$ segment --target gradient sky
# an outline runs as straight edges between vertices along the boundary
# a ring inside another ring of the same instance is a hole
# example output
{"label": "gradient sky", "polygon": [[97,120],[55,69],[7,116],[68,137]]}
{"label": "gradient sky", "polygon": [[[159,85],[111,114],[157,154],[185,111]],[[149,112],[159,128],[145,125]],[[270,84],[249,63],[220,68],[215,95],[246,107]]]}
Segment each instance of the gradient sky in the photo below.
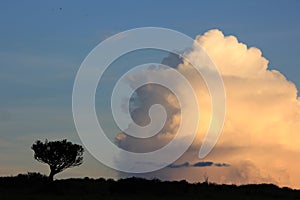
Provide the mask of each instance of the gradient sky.
{"label": "gradient sky", "polygon": [[[99,42],[113,34],[133,28],[148,26],[155,26],[169,28],[182,32],[193,38],[211,29],[220,29],[226,35],[234,35],[241,41],[249,46],[254,46],[260,49],[265,57],[270,61],[269,65],[270,69],[277,69],[300,88],[300,61],[299,57],[300,47],[300,22],[300,1],[189,1],[146,1],[142,3],[138,1],[46,1],[1,1],[0,8],[0,103],[0,175],[8,175],[31,171],[40,171],[47,174],[48,167],[38,163],[33,160],[30,147],[35,139],[54,139],[67,138],[73,141],[80,143],[73,123],[71,107],[71,99],[73,83],[77,71],[81,63],[86,56]],[[116,173],[100,164],[87,153],[84,165],[66,172],[57,177],[82,176],[93,176],[116,177]],[[106,113],[105,103],[101,104],[101,98],[97,106]],[[163,55],[154,53],[152,60],[160,60]],[[103,90],[107,90],[112,87],[108,78]],[[118,76],[119,70],[112,70],[111,74],[113,78]],[[104,123],[110,124],[109,117],[104,119]],[[140,61],[148,59],[141,56]],[[115,66],[125,64],[121,62]]]}

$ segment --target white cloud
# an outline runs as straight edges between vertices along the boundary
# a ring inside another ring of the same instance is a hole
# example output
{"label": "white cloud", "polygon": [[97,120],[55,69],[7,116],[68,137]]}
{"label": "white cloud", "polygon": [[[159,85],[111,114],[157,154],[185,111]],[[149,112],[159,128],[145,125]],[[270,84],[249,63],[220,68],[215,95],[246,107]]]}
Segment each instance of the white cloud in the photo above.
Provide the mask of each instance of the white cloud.
{"label": "white cloud", "polygon": [[[293,83],[289,81],[278,71],[268,69],[268,60],[262,56],[262,52],[254,47],[249,48],[244,44],[239,42],[235,36],[224,36],[220,30],[211,30],[202,35],[197,35],[196,40],[207,52],[220,71],[224,80],[227,97],[227,111],[225,125],[219,141],[216,147],[207,159],[222,163],[229,163],[231,167],[222,168],[192,169],[188,168],[180,169],[165,169],[144,176],[174,179],[186,179],[192,181],[202,181],[204,171],[209,174],[211,180],[223,183],[233,183],[237,184],[255,182],[271,182],[277,184],[300,188],[300,174],[297,170],[300,166],[299,158],[300,152],[300,136],[298,132],[300,128],[300,102],[297,96],[297,89]],[[126,149],[144,152],[158,148],[170,141],[176,132],[180,121],[178,105],[170,93],[158,87],[145,87],[138,90],[139,100],[145,106],[138,115],[140,120],[147,119],[147,108],[153,103],[160,103],[166,107],[169,119],[158,136],[142,142],[129,137],[119,136],[120,145]],[[177,69],[191,81],[196,92],[200,105],[201,114],[200,125],[196,139],[193,145],[177,163],[183,163],[187,161],[191,163],[199,161],[197,154],[207,129],[211,111],[210,98],[204,83],[200,76],[195,74],[189,63],[185,62],[178,65]],[[195,62],[200,62],[196,49],[188,53],[188,57]],[[174,64],[171,57],[163,61],[167,62]]]}

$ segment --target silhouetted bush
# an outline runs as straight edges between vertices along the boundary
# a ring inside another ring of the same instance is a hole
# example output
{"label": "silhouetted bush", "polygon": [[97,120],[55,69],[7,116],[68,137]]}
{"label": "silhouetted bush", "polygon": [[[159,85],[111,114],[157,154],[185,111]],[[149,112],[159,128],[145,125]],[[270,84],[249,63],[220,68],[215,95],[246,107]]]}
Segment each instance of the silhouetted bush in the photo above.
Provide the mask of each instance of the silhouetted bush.
{"label": "silhouetted bush", "polygon": [[287,188],[279,188],[278,186],[270,184],[235,186],[237,185],[224,185],[200,183],[190,184],[184,180],[180,181],[161,181],[158,179],[148,180],[134,177],[123,179],[116,181],[112,179],[94,179],[86,177],[82,179],[73,179],[57,180],[49,183],[46,176],[38,173],[29,172],[28,174],[23,174],[13,177],[0,177],[0,199],[38,199],[53,199],[57,200],[64,199],[70,199],[74,200],[81,199],[86,199],[90,200],[95,199],[131,199],[129,200],[141,199],[145,200],[150,199],[173,199],[171,200],[184,199],[300,199],[300,191]]}

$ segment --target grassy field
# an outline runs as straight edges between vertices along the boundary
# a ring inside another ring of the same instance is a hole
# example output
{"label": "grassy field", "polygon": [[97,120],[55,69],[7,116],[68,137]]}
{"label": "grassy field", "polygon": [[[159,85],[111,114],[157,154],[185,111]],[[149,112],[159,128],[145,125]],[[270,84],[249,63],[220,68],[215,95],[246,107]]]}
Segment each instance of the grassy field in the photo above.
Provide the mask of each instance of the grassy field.
{"label": "grassy field", "polygon": [[75,179],[57,180],[53,182],[49,182],[47,177],[34,173],[26,175],[19,175],[15,177],[0,177],[0,200],[13,199],[48,200],[71,200],[116,199],[128,199],[135,200],[141,199],[145,200],[150,199],[171,199],[175,200],[180,199],[300,199],[300,191],[287,188],[280,188],[274,185],[267,184],[238,186],[232,185],[222,185],[203,183],[190,184],[185,181],[173,181],[147,180],[139,178],[133,178],[121,179],[117,181],[110,179],[92,179],[88,178],[80,179]]}

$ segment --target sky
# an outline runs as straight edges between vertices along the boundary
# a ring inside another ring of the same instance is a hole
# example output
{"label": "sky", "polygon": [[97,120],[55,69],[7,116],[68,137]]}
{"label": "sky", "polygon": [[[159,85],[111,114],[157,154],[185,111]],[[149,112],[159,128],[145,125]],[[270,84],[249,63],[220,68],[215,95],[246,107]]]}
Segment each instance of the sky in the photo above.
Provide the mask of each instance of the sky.
{"label": "sky", "polygon": [[[214,181],[239,183],[258,182],[268,182],[300,188],[300,175],[294,171],[300,163],[296,161],[299,156],[297,129],[299,108],[296,88],[300,87],[299,69],[300,35],[299,14],[300,3],[296,1],[247,1],[144,1],[59,1],[2,1],[0,8],[0,144],[0,175],[13,175],[30,171],[48,172],[47,166],[34,161],[30,146],[37,139],[59,139],[66,138],[77,143],[81,143],[74,125],[71,106],[73,85],[76,73],[87,54],[98,44],[109,36],[129,29],[148,26],[170,28],[186,34],[192,38],[197,38],[221,69],[228,89],[229,107],[228,116],[220,144],[209,158],[217,165],[205,168],[189,167],[197,162],[187,153],[175,166],[188,162],[189,164],[160,171],[146,176],[156,176],[167,179],[178,179],[196,177],[200,182],[204,172],[208,173]],[[108,108],[106,91],[110,91],[114,82],[130,65],[151,60],[159,62],[168,55],[161,52],[141,52],[115,62],[111,70],[97,93],[97,107],[102,123],[106,125],[112,139],[119,133],[114,127]],[[86,152],[84,165],[59,174],[57,178],[94,176],[95,177],[117,178],[121,174],[104,166]],[[234,66],[226,59],[234,56],[236,51],[241,52],[246,51],[245,55],[251,54],[244,59],[238,60]],[[273,148],[278,160],[269,154],[257,158],[253,156],[266,151],[263,147]],[[245,82],[230,78],[231,75],[244,78],[255,77],[257,85],[250,80]],[[253,54],[240,45],[233,37],[250,48],[255,46],[262,54],[255,50]],[[257,94],[255,88],[262,91],[261,98],[250,99],[251,95]],[[215,51],[223,41],[223,47],[217,52],[228,52],[225,57]],[[260,143],[262,147],[257,149],[248,142],[250,137],[253,143]],[[262,136],[271,126],[276,131]],[[184,73],[187,73],[182,65],[176,67]],[[272,160],[275,167],[265,165]],[[230,140],[239,139],[239,146]],[[280,71],[280,75],[276,76],[272,70]],[[215,167],[221,163],[226,163],[225,167]],[[231,136],[228,132],[243,134]],[[182,170],[183,174],[175,172],[171,170]],[[263,75],[258,75],[258,70],[264,71]],[[263,112],[257,115],[254,110]],[[268,169],[269,174],[261,169]],[[221,152],[226,155],[222,159]],[[280,178],[277,174],[284,174]],[[229,34],[234,36],[228,39]],[[197,56],[191,53],[192,58]],[[270,61],[267,65],[264,60]],[[127,144],[132,144],[128,139]]]}

